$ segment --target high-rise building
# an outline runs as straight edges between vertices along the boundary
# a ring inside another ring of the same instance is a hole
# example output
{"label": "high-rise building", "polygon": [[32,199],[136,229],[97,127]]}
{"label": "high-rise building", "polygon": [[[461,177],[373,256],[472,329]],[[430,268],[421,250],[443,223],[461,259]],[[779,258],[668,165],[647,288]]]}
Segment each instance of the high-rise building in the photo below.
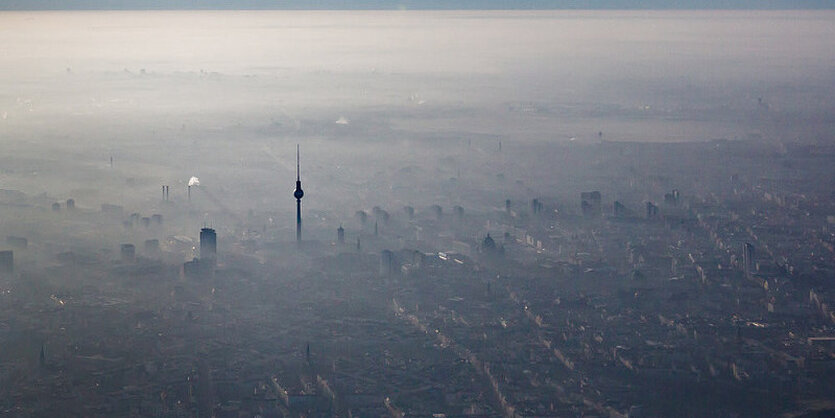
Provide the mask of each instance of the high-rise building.
{"label": "high-rise building", "polygon": [[441,220],[443,215],[442,216],[443,212],[441,206],[437,205],[433,205],[429,208],[433,214],[435,219],[437,220]]}
{"label": "high-rise building", "polygon": [[340,226],[337,230],[337,242],[340,244],[344,244],[345,240],[345,231],[341,224]]}
{"label": "high-rise building", "polygon": [[382,250],[380,257],[380,264],[379,273],[381,277],[390,277],[396,270],[395,266],[394,253],[389,250]]}
{"label": "high-rise building", "polygon": [[755,265],[754,261],[755,255],[755,246],[747,242],[743,244],[743,271],[746,277],[750,278],[755,270]]}
{"label": "high-rise building", "polygon": [[583,215],[587,217],[597,217],[601,216],[602,212],[602,205],[601,207],[602,196],[599,191],[594,191],[590,192],[581,192],[581,207]]}
{"label": "high-rise building", "polygon": [[627,210],[625,206],[620,202],[619,201],[615,201],[613,205],[613,212],[615,217],[620,218],[626,216],[627,212]]}
{"label": "high-rise building", "polygon": [[131,263],[135,262],[135,246],[132,244],[122,244],[120,252],[121,258],[122,263]]}
{"label": "high-rise building", "polygon": [[14,260],[13,251],[8,250],[6,251],[0,251],[0,274],[12,274],[14,271]]}
{"label": "high-rise building", "polygon": [[531,212],[534,214],[539,214],[543,212],[544,208],[544,204],[538,199],[533,199],[531,202]]}
{"label": "high-rise building", "polygon": [[664,194],[664,200],[665,204],[673,206],[678,206],[679,204],[680,198],[680,194],[678,190],[673,188],[672,192]]}
{"label": "high-rise building", "polygon": [[464,210],[462,206],[458,205],[453,208],[454,217],[455,216],[455,221],[459,222],[463,221],[464,215]]}
{"label": "high-rise building", "polygon": [[212,266],[216,265],[217,253],[217,239],[215,230],[211,228],[202,228],[200,234],[200,259],[201,263],[207,263]]}
{"label": "high-rise building", "polygon": [[302,237],[302,228],[301,205],[301,200],[304,195],[301,184],[300,177],[300,163],[299,146],[297,143],[297,177],[295,189],[293,195],[297,201],[296,234],[296,239],[298,243],[301,243]]}
{"label": "high-rise building", "polygon": [[364,226],[367,224],[368,216],[366,212],[362,210],[360,210],[355,213],[355,217],[360,224]]}
{"label": "high-rise building", "polygon": [[653,203],[648,201],[647,203],[646,201],[646,218],[649,219],[654,219],[658,217],[658,206]]}
{"label": "high-rise building", "polygon": [[144,242],[144,252],[145,256],[149,257],[158,255],[160,251],[160,243],[158,239],[149,239]]}

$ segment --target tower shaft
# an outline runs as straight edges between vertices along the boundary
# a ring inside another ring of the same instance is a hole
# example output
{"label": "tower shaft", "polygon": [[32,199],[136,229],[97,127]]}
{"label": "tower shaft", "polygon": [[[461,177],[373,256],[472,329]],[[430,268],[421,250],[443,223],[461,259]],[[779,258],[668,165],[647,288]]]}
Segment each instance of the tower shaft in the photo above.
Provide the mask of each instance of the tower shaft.
{"label": "tower shaft", "polygon": [[296,232],[296,236],[297,242],[301,242],[302,236],[302,229],[301,206],[301,199],[297,199],[297,207]]}
{"label": "tower shaft", "polygon": [[300,177],[300,165],[299,150],[299,146],[297,143],[297,177],[295,189],[293,194],[297,201],[296,235],[297,243],[301,243],[302,236],[302,232],[301,230],[302,226],[301,209],[301,200],[304,195],[302,188]]}

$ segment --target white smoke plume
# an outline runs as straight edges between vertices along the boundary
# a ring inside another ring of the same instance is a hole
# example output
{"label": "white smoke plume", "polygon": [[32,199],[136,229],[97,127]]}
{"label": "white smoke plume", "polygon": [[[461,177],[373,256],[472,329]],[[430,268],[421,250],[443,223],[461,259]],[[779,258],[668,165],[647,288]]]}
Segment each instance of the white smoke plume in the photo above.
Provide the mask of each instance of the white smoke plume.
{"label": "white smoke plume", "polygon": [[198,177],[192,176],[189,181],[188,184],[188,186],[199,186],[200,184]]}

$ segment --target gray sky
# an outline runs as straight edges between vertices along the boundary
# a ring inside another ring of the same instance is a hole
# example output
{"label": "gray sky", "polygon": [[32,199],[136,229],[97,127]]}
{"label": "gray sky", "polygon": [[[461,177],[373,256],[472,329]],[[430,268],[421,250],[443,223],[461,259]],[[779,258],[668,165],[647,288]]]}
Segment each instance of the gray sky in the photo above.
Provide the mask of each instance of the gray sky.
{"label": "gray sky", "polygon": [[460,0],[456,1],[438,0],[238,0],[78,0],[71,1],[61,0],[0,0],[0,10],[22,10],[101,9],[400,9],[598,9],[832,9],[835,5],[832,0]]}

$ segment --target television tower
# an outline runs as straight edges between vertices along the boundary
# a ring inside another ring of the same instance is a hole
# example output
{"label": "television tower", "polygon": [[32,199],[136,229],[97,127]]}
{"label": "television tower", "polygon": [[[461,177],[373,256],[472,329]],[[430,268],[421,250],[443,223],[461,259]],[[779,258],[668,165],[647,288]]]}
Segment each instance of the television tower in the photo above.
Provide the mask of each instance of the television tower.
{"label": "television tower", "polygon": [[301,243],[302,237],[302,231],[301,204],[301,200],[304,195],[301,184],[300,177],[299,146],[297,143],[297,178],[296,183],[295,190],[293,194],[297,201],[297,212],[296,231],[296,235],[297,243]]}

